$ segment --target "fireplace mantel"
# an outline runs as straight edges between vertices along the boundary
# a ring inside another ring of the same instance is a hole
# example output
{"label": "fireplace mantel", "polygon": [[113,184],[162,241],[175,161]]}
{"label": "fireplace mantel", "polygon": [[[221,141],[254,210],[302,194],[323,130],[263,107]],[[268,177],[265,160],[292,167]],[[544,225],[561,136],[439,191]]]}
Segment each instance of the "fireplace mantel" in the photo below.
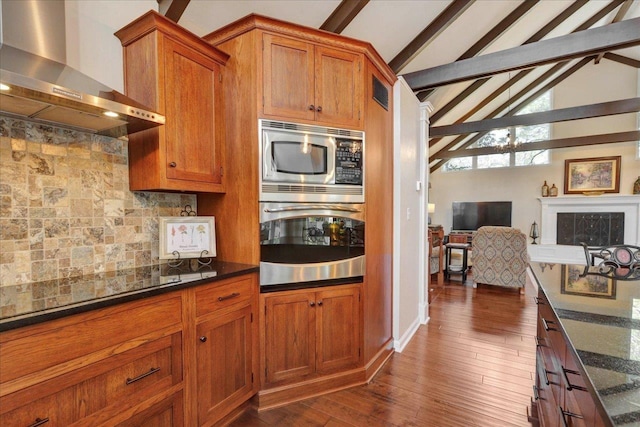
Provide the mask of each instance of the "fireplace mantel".
{"label": "fireplace mantel", "polygon": [[640,246],[640,195],[602,195],[600,196],[581,196],[549,197],[539,198],[541,205],[541,219],[540,223],[541,237],[541,244],[557,244],[557,213],[587,212],[591,213],[606,212],[625,212],[625,221],[624,244]]}
{"label": "fireplace mantel", "polygon": [[625,217],[624,244],[640,246],[640,195],[601,195],[599,196],[571,196],[539,198],[541,206],[540,233],[540,245],[529,245],[529,251],[532,261],[564,263],[585,263],[583,248],[573,246],[557,245],[557,214],[583,212],[595,213],[602,212],[624,212]]}

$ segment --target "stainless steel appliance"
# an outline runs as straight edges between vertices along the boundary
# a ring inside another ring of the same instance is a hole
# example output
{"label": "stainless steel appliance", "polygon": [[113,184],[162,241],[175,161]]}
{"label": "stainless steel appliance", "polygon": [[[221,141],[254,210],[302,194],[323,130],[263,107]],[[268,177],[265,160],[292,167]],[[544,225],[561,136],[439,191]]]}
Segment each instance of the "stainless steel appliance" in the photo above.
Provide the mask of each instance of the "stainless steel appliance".
{"label": "stainless steel appliance", "polygon": [[365,235],[364,204],[260,203],[261,237],[260,285],[263,292],[290,288],[308,287],[314,284],[345,283],[360,281],[365,273],[365,258],[364,249]]}
{"label": "stainless steel appliance", "polygon": [[[156,127],[165,124],[165,117],[118,92],[66,65],[65,1],[0,1],[2,24],[0,28],[0,114],[108,136],[117,137]],[[37,29],[37,31],[25,31],[25,29]]]}
{"label": "stainless steel appliance", "polygon": [[364,132],[358,131],[276,121],[263,119],[259,121],[260,147],[260,202],[315,202],[364,203]]}

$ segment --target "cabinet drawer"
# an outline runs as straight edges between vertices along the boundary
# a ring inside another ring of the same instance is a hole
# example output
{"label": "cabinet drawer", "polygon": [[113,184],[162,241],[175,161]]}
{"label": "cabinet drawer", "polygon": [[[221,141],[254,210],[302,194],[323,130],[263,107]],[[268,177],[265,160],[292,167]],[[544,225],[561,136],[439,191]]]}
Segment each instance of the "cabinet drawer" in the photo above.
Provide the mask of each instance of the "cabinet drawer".
{"label": "cabinet drawer", "polygon": [[[133,303],[120,305],[92,312],[77,315],[7,332],[0,335],[0,343],[2,354],[0,361],[0,383],[2,384],[29,374],[39,374],[44,370],[107,348],[118,345],[141,336],[176,325],[176,331],[181,326],[181,298],[179,294],[171,297],[164,296],[146,299]],[[70,362],[68,367],[60,367],[60,371],[55,371],[56,376],[73,366]],[[106,354],[97,358],[104,358],[115,350],[111,350]],[[4,393],[9,392],[5,387]]]}
{"label": "cabinet drawer", "polygon": [[257,284],[255,279],[256,275],[251,275],[214,284],[202,289],[196,290],[195,296],[196,302],[196,316],[199,317],[230,306],[249,301],[256,290]]}
{"label": "cabinet drawer", "polygon": [[129,407],[145,399],[182,381],[181,333],[174,334],[143,345],[91,365],[2,397],[0,401],[1,421],[2,425],[28,426],[40,420],[49,420],[45,425],[59,426],[68,425],[91,415],[109,406]]}

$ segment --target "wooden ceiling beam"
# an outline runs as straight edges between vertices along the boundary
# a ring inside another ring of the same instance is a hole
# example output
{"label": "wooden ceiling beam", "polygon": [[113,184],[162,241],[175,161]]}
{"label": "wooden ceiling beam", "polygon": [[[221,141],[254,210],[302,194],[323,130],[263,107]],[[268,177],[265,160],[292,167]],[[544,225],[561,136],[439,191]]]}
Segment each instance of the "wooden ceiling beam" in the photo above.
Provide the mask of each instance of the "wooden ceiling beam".
{"label": "wooden ceiling beam", "polygon": [[404,79],[414,91],[436,87],[468,80],[476,79],[511,71],[582,57],[638,45],[640,44],[640,18],[635,18],[550,39],[540,41],[526,45],[447,64],[416,72],[403,75]]}
{"label": "wooden ceiling beam", "polygon": [[604,54],[604,58],[613,61],[626,65],[636,68],[640,68],[640,61],[639,61],[635,59],[620,55],[609,52]]}
{"label": "wooden ceiling beam", "polygon": [[[613,23],[617,22],[622,21],[630,8],[634,0],[626,0],[620,8],[613,19],[612,22]],[[595,60],[595,64],[598,64],[604,56],[605,52],[602,52],[597,56]]]}
{"label": "wooden ceiling beam", "polygon": [[[593,56],[584,58],[534,92],[528,95],[526,99],[518,104],[513,110],[508,113],[510,115],[516,114],[527,102],[536,98],[566,79],[591,62],[595,58]],[[466,148],[485,135],[482,133],[474,136],[468,139],[468,135],[460,136],[447,145],[442,149],[446,151],[455,147],[459,149]],[[515,99],[519,99],[523,96],[528,93],[541,82],[555,74],[554,68],[566,65],[569,61],[565,63],[557,64],[548,71],[544,75],[537,79],[525,88],[519,93],[515,95]],[[502,111],[507,104],[505,103],[486,116],[486,118],[494,117]],[[431,167],[431,171],[436,170],[445,164],[447,160],[440,160]]]}
{"label": "wooden ceiling beam", "polygon": [[435,18],[429,25],[392,59],[388,64],[393,71],[397,73],[401,70],[439,35],[447,28],[465,11],[472,5],[475,0],[453,0],[448,7]]}
{"label": "wooden ceiling beam", "polygon": [[485,132],[494,129],[507,128],[513,126],[526,126],[575,120],[636,112],[640,111],[640,97],[621,100],[559,109],[536,113],[506,116],[498,118],[436,127],[431,127],[429,131],[430,135],[441,137],[442,136],[467,134],[479,132]]}
{"label": "wooden ceiling beam", "polygon": [[177,23],[183,14],[186,8],[190,2],[190,0],[158,0],[159,6],[159,12],[167,18],[172,21]]}
{"label": "wooden ceiling beam", "polygon": [[[588,3],[588,0],[576,0],[568,7],[522,44],[529,44],[540,40],[547,35],[582,7]],[[435,123],[450,111],[457,105],[490,80],[490,76],[483,79],[477,80],[463,92],[433,114],[430,118],[431,124]],[[468,113],[463,117],[459,118],[456,122],[462,122],[464,121],[493,99],[500,95],[502,91],[507,89],[529,73],[532,69],[521,71],[509,81],[507,86],[503,89],[502,87],[494,92],[480,104],[478,104],[472,113]],[[594,15],[598,19],[614,8],[610,4]],[[432,91],[428,91],[423,97],[418,96],[421,101],[425,101]],[[586,23],[577,28],[574,32],[580,30]],[[618,3],[624,0],[615,0],[611,3]],[[586,22],[593,20],[593,17]]]}
{"label": "wooden ceiling beam", "polygon": [[342,0],[342,1],[325,21],[319,29],[339,34],[352,22],[352,21],[357,15],[367,4],[370,0]]}
{"label": "wooden ceiling beam", "polygon": [[[592,145],[634,141],[640,140],[640,131],[629,131],[623,132],[565,138],[527,143],[518,145],[513,151],[520,152],[562,148],[576,147]],[[495,154],[504,152],[495,147],[484,147],[449,151],[443,151],[436,154],[433,159],[448,159],[472,156]]]}
{"label": "wooden ceiling beam", "polygon": [[[540,1],[538,0],[529,0],[524,2],[513,11],[495,26],[459,57],[456,61],[462,60],[476,56],[488,47],[506,31],[510,28],[524,15]],[[435,88],[421,93],[418,96],[421,101],[424,101],[434,92]],[[474,86],[477,88],[470,92],[469,91],[467,96],[477,89],[482,84]]]}

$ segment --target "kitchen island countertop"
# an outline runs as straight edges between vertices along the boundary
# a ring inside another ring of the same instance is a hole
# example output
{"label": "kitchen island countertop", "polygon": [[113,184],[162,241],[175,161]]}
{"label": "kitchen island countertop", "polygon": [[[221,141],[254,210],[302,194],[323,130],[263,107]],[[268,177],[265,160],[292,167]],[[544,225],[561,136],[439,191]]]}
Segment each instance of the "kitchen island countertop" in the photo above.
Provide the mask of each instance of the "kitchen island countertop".
{"label": "kitchen island countertop", "polygon": [[615,426],[640,426],[640,281],[605,281],[600,285],[590,284],[577,276],[577,272],[582,272],[585,266],[555,265],[532,263],[531,267],[541,287],[557,315],[571,345],[590,381],[597,398]]}
{"label": "kitchen island countertop", "polygon": [[214,260],[208,265],[199,265],[196,260],[185,260],[181,267],[172,267],[167,264],[154,265],[108,272],[9,286],[0,288],[0,332],[113,305],[148,297],[189,287],[222,280],[240,275],[259,272],[258,266]]}

